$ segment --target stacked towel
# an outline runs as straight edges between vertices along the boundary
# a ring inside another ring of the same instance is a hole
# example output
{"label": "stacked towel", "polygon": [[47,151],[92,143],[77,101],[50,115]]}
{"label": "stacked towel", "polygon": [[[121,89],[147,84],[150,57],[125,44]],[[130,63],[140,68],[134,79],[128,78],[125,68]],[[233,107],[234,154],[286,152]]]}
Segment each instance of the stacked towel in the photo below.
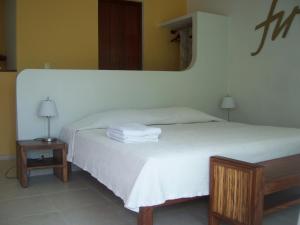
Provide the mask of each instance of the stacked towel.
{"label": "stacked towel", "polygon": [[158,142],[160,134],[161,134],[161,129],[159,128],[146,126],[142,124],[133,123],[130,123],[126,124],[109,127],[106,133],[109,138],[116,140],[123,143],[135,143],[154,142]]}

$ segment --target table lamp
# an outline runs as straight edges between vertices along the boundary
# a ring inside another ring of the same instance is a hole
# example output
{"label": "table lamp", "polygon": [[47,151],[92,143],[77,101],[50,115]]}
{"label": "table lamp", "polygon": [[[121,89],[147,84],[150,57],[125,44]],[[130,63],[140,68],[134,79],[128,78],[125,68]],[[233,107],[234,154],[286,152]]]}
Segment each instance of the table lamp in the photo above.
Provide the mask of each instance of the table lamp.
{"label": "table lamp", "polygon": [[52,142],[56,141],[56,138],[52,138],[50,135],[50,119],[54,117],[58,114],[55,102],[48,97],[46,100],[42,100],[39,105],[38,112],[38,116],[41,117],[46,117],[48,121],[48,135],[47,137],[42,139],[43,141],[48,142]]}
{"label": "table lamp", "polygon": [[221,108],[227,110],[227,120],[230,121],[230,111],[234,109],[236,106],[234,98],[230,96],[225,96],[222,101]]}

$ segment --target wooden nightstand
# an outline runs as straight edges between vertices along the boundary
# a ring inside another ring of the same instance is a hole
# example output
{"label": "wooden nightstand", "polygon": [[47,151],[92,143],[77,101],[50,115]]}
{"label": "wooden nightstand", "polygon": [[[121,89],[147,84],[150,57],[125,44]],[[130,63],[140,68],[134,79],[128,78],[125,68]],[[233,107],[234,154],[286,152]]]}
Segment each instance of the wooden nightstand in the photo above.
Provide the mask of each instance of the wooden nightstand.
{"label": "wooden nightstand", "polygon": [[[28,187],[28,179],[27,172],[32,169],[52,168],[55,175],[64,182],[68,182],[68,166],[66,158],[67,154],[67,144],[59,140],[50,143],[39,140],[26,140],[22,141],[17,141],[17,177],[19,180],[22,187]],[[36,151],[39,150],[39,151],[46,150],[53,150],[53,158],[46,158],[39,160],[31,160],[27,159],[27,151]]]}

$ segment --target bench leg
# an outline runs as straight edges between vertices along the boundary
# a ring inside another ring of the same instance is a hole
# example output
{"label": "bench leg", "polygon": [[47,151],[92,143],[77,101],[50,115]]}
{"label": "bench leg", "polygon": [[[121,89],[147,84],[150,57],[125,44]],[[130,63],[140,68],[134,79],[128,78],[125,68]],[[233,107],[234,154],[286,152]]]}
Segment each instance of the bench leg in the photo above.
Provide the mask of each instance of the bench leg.
{"label": "bench leg", "polygon": [[212,215],[209,215],[209,225],[220,225],[220,220],[216,217]]}
{"label": "bench leg", "polygon": [[153,207],[141,207],[138,215],[138,225],[153,225]]}

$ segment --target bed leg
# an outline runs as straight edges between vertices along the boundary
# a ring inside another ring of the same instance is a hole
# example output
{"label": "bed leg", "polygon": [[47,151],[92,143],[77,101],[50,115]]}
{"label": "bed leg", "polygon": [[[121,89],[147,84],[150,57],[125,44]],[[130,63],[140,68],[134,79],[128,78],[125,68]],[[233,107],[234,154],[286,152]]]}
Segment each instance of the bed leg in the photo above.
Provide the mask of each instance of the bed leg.
{"label": "bed leg", "polygon": [[139,213],[138,216],[138,225],[153,225],[153,207],[140,207]]}

